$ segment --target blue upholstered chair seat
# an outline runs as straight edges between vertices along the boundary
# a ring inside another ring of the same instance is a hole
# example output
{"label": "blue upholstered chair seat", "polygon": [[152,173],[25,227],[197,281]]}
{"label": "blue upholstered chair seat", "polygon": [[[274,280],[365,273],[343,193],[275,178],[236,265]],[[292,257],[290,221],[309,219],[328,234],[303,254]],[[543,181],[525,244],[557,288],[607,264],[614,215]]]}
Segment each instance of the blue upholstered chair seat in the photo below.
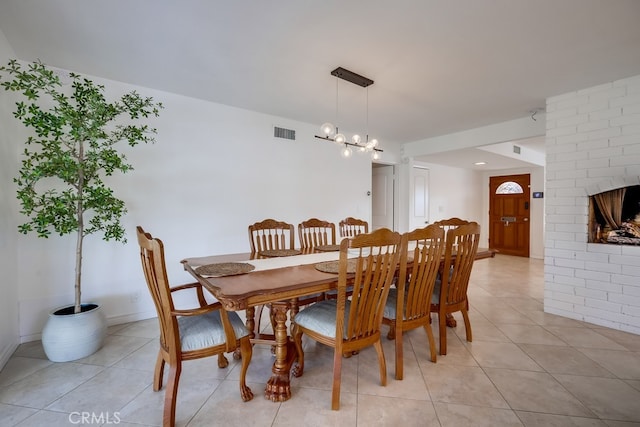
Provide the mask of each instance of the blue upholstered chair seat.
{"label": "blue upholstered chair seat", "polygon": [[[294,319],[295,323],[302,327],[328,337],[335,338],[336,334],[336,322],[337,300],[333,299],[318,302],[304,309],[297,313]],[[346,304],[345,312],[348,313],[350,309],[350,301],[347,299]],[[346,321],[345,324],[345,333],[343,338],[346,338]]]}
{"label": "blue upholstered chair seat", "polygon": [[[386,303],[384,311],[384,318],[391,319],[396,319],[397,313],[397,288],[391,288]],[[435,304],[439,303],[439,293],[441,284],[441,280],[436,280],[437,294],[435,288],[431,301],[434,305]],[[405,297],[405,306],[407,301]],[[405,316],[402,320],[406,320]]]}
{"label": "blue upholstered chair seat", "polygon": [[[441,276],[439,272],[436,279],[435,284],[435,285],[431,300],[433,305],[434,304],[439,304],[440,298],[441,282],[442,284]],[[453,272],[453,266],[452,266],[449,271],[449,278],[451,281],[451,279]]]}
{"label": "blue upholstered chair seat", "polygon": [[440,278],[437,278],[435,282],[434,290],[433,291],[431,301],[432,304],[439,304],[440,299],[440,295],[441,285],[442,282]]}
{"label": "blue upholstered chair seat", "polygon": [[[389,319],[396,319],[397,313],[397,288],[390,288],[384,311],[383,317]],[[406,298],[405,303],[406,305]]]}
{"label": "blue upholstered chair seat", "polygon": [[[196,350],[225,343],[226,339],[219,311],[215,311],[204,314],[195,316],[183,316],[178,318],[178,324],[181,341],[181,350],[184,351]],[[237,339],[249,335],[249,332],[237,313],[233,312],[228,312],[227,314]]]}

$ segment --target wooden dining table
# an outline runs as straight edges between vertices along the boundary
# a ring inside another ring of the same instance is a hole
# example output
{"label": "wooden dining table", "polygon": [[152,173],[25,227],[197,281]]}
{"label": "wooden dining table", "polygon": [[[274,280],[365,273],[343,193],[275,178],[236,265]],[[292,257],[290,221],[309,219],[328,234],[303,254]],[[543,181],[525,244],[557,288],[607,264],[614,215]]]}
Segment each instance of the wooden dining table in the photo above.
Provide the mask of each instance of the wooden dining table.
{"label": "wooden dining table", "polygon": [[[255,327],[255,307],[270,304],[275,321],[274,334],[265,335],[258,331],[252,334],[252,342],[257,343],[272,343],[275,347],[275,359],[272,369],[272,374],[265,387],[265,398],[275,402],[287,401],[291,396],[290,377],[293,364],[297,358],[295,347],[288,334],[287,324],[289,311],[294,306],[297,299],[310,295],[329,291],[337,288],[338,274],[320,271],[314,266],[319,262],[332,259],[337,260],[340,252],[318,254],[312,250],[307,250],[296,256],[290,257],[289,263],[300,264],[257,270],[248,273],[217,277],[206,277],[198,273],[197,267],[219,263],[235,262],[259,264],[264,256],[248,253],[243,253],[187,258],[181,261],[185,269],[228,310],[233,311],[246,310],[247,328],[253,332]],[[478,249],[476,260],[495,256],[495,252],[488,249]],[[294,368],[293,375],[299,376]]]}

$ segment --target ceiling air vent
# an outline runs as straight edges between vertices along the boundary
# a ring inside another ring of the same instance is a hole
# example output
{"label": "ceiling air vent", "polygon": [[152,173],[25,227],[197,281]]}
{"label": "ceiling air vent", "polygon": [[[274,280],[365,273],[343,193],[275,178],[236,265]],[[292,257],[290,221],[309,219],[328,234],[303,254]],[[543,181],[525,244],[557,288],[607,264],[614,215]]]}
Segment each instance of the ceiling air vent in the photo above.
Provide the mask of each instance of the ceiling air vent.
{"label": "ceiling air vent", "polygon": [[513,152],[517,154],[520,154],[521,152],[521,147],[516,145],[514,145],[513,148]]}
{"label": "ceiling air vent", "polygon": [[279,138],[287,139],[291,140],[295,140],[295,130],[288,129],[275,126],[274,127],[274,137]]}

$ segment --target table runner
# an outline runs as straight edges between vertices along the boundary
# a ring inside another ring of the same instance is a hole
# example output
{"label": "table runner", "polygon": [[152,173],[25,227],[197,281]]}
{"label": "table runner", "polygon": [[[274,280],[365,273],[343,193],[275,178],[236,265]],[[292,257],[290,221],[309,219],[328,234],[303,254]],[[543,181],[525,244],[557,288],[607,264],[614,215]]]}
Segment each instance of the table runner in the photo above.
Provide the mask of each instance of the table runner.
{"label": "table runner", "polygon": [[[280,257],[259,259],[247,259],[236,262],[249,263],[256,268],[252,272],[287,267],[309,264],[314,264],[322,262],[339,260],[339,252],[325,252],[323,253],[317,253],[284,257]],[[211,264],[211,257],[200,257],[198,258],[188,258],[184,261],[195,270],[199,266]],[[209,277],[206,274],[201,277]]]}

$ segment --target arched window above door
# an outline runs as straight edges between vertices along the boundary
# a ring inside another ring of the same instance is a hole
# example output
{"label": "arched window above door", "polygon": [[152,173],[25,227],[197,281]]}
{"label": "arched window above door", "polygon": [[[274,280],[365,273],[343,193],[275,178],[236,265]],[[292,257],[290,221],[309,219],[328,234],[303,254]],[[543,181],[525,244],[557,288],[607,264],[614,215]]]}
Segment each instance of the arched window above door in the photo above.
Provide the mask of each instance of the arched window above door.
{"label": "arched window above door", "polygon": [[524,192],[522,186],[515,182],[511,181],[506,181],[499,185],[496,190],[496,194],[521,194]]}

